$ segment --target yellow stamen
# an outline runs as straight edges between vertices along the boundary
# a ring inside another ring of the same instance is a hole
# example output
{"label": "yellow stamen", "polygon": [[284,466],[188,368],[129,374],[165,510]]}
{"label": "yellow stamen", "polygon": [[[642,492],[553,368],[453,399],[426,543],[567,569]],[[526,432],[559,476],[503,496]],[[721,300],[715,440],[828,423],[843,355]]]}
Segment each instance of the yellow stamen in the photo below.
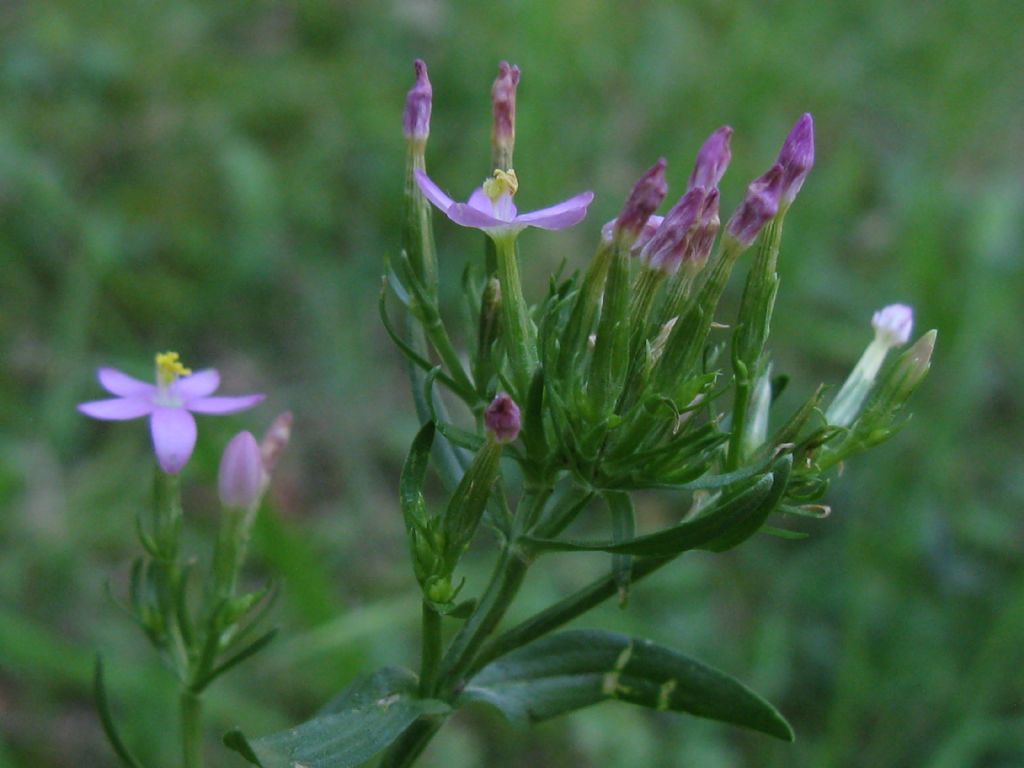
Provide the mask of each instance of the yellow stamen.
{"label": "yellow stamen", "polygon": [[493,203],[497,203],[503,194],[508,194],[510,197],[515,195],[518,189],[518,181],[514,169],[502,170],[498,169],[494,171],[493,177],[486,180],[483,185],[484,192]]}
{"label": "yellow stamen", "polygon": [[192,370],[184,366],[180,361],[178,353],[169,351],[162,353],[158,353],[155,358],[157,374],[157,379],[158,385],[163,386],[169,385],[182,376],[186,376],[191,374]]}

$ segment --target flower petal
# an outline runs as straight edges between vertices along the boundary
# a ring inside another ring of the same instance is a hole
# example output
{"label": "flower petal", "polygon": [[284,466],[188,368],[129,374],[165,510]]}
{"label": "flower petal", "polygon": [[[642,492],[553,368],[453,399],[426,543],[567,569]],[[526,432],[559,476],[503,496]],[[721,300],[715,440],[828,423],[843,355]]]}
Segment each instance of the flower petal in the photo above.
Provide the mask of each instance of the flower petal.
{"label": "flower petal", "polygon": [[181,408],[158,407],[153,411],[150,422],[151,433],[158,463],[165,473],[176,474],[185,466],[192,454],[196,441],[197,433],[195,420],[189,412]]}
{"label": "flower petal", "polygon": [[508,223],[514,220],[518,212],[511,196],[507,193],[502,194],[494,204],[484,191],[482,186],[474,190],[466,204],[470,207],[490,217],[495,217],[500,221]]}
{"label": "flower petal", "polygon": [[265,395],[261,394],[233,397],[206,397],[188,401],[185,405],[186,409],[194,413],[221,415],[235,413],[255,406],[265,399]]}
{"label": "flower petal", "polygon": [[84,414],[93,418],[104,420],[128,420],[138,418],[149,414],[156,408],[148,396],[142,397],[127,397],[101,400],[82,403],[77,406],[78,410]]}
{"label": "flower petal", "polygon": [[482,229],[506,226],[509,222],[504,221],[465,203],[454,203],[446,212],[449,218],[454,222],[462,226]]}
{"label": "flower petal", "polygon": [[219,373],[214,369],[204,369],[188,376],[181,378],[172,385],[172,389],[185,400],[196,398],[202,398],[212,394],[219,387],[220,381]]}
{"label": "flower petal", "polygon": [[484,191],[483,187],[477,187],[471,194],[466,204],[479,211],[488,215],[491,215],[493,211],[493,206],[490,199]]}
{"label": "flower petal", "polygon": [[441,210],[447,212],[449,208],[453,205],[454,201],[439,188],[427,175],[424,171],[417,169],[414,173],[419,188],[427,199]]}
{"label": "flower petal", "polygon": [[587,208],[593,199],[593,193],[588,191],[575,196],[558,204],[517,216],[514,223],[552,230],[558,230],[570,227],[578,223],[586,216]]}
{"label": "flower petal", "polygon": [[97,370],[97,376],[100,383],[109,393],[123,397],[151,394],[155,389],[155,385],[139,380],[113,368],[102,367]]}

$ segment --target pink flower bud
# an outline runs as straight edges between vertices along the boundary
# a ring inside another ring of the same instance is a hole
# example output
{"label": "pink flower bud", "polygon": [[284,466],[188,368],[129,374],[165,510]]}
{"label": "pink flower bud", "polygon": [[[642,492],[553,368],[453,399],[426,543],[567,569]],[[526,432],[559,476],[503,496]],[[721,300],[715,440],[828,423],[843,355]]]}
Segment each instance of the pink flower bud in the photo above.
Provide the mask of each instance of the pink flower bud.
{"label": "pink flower bud", "polygon": [[520,409],[511,396],[506,393],[499,393],[488,407],[484,413],[486,427],[500,443],[508,443],[513,441],[517,438],[521,428],[521,416]]}
{"label": "pink flower bud", "polygon": [[902,345],[908,341],[913,325],[913,311],[910,306],[899,304],[887,306],[873,314],[872,323],[877,338],[881,339],[887,347]]}
{"label": "pink flower bud", "polygon": [[416,82],[408,93],[403,118],[403,127],[406,138],[412,139],[425,140],[429,134],[432,103],[432,89],[428,76],[427,67],[424,61],[417,59],[414,63],[416,75]]}
{"label": "pink flower bud", "polygon": [[281,454],[287,446],[290,440],[293,417],[291,412],[284,412],[275,419],[266,432],[260,444],[261,456],[265,477],[268,480],[279,459]]}
{"label": "pink flower bud", "polygon": [[679,268],[687,252],[692,228],[700,213],[707,193],[704,187],[695,187],[684,195],[668,213],[661,225],[641,251],[640,258],[651,268],[673,275]]}
{"label": "pink flower bud", "polygon": [[668,190],[665,174],[667,164],[665,158],[660,158],[635,184],[614,226],[612,238],[618,237],[620,241],[626,244],[633,243],[642,232],[649,219],[664,199]]}
{"label": "pink flower bud", "polygon": [[698,186],[702,186],[709,190],[717,187],[731,160],[730,141],[733,131],[732,127],[727,125],[719,128],[711,134],[697,153],[695,166],[688,183],[688,190]]}
{"label": "pink flower bud", "polygon": [[814,164],[815,155],[813,118],[810,113],[805,113],[797,122],[787,137],[778,156],[777,163],[784,167],[784,175],[782,183],[781,204],[786,207],[793,202]]}
{"label": "pink flower bud", "polygon": [[218,489],[221,502],[225,507],[246,508],[257,502],[263,490],[264,471],[260,447],[255,438],[249,431],[243,431],[235,436],[227,445],[220,464],[218,479]]}
{"label": "pink flower bud", "polygon": [[518,66],[510,65],[506,60],[499,63],[499,73],[492,87],[493,119],[493,139],[496,146],[511,148],[514,143],[515,136],[516,92],[520,77],[520,71]]}
{"label": "pink flower bud", "polygon": [[728,223],[727,230],[732,237],[746,248],[754,242],[761,230],[778,212],[784,169],[780,164],[776,163],[767,172],[750,183],[747,189],[747,195]]}

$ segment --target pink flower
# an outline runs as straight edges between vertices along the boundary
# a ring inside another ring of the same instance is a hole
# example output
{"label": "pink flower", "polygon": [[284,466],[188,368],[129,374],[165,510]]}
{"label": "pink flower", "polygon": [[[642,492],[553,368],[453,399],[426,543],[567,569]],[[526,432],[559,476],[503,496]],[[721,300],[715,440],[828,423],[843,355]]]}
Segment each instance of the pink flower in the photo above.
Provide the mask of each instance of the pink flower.
{"label": "pink flower", "polygon": [[97,373],[100,384],[116,398],[88,402],[77,405],[79,411],[93,418],[104,420],[127,420],[148,416],[155,453],[160,467],[169,474],[179,473],[191,456],[196,442],[197,430],[193,413],[219,415],[235,413],[256,406],[266,396],[258,394],[235,397],[211,397],[220,384],[219,373],[212,368],[193,373],[181,364],[176,353],[169,352],[156,355],[156,384],[145,383],[113,368],[100,368]]}
{"label": "pink flower", "polygon": [[592,192],[584,192],[555,205],[520,215],[512,199],[518,186],[514,171],[496,171],[495,176],[473,192],[466,203],[457,203],[440,189],[421,169],[415,172],[417,183],[426,198],[459,226],[481,229],[494,239],[513,237],[528,226],[551,230],[561,230],[578,224],[586,215],[587,209],[594,196]]}
{"label": "pink flower", "polygon": [[218,489],[220,500],[225,507],[248,508],[258,501],[264,489],[264,471],[260,445],[249,431],[243,431],[238,434],[228,443],[222,456],[218,476]]}

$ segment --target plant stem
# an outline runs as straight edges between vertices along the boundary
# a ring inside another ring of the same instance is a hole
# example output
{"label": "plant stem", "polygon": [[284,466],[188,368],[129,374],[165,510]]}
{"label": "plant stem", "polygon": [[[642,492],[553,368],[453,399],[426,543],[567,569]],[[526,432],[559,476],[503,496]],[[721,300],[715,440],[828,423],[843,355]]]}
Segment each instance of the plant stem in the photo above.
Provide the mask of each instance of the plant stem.
{"label": "plant stem", "polygon": [[448,700],[462,685],[462,677],[473,661],[473,656],[496,626],[508,608],[523,581],[528,565],[521,552],[509,547],[503,551],[490,584],[479,605],[453,641],[442,661],[439,681],[435,689],[442,699]]}
{"label": "plant stem", "polygon": [[441,616],[425,599],[422,603],[422,643],[420,685],[420,697],[428,698],[432,693],[442,654]]}
{"label": "plant stem", "polygon": [[183,768],[201,768],[202,762],[201,697],[187,688],[182,688],[179,699],[180,707],[181,731],[183,754]]}
{"label": "plant stem", "polygon": [[517,390],[516,396],[524,403],[537,364],[535,332],[529,314],[529,309],[524,296],[519,272],[515,238],[506,236],[495,241],[498,277],[501,288],[501,308],[504,326],[502,330],[511,365],[512,378]]}
{"label": "plant stem", "polygon": [[[612,573],[599,579],[493,639],[481,650],[469,671],[473,674],[490,662],[550,632],[618,593],[618,586]],[[654,557],[634,560],[632,579],[633,584],[675,559],[676,555],[671,557]]]}

